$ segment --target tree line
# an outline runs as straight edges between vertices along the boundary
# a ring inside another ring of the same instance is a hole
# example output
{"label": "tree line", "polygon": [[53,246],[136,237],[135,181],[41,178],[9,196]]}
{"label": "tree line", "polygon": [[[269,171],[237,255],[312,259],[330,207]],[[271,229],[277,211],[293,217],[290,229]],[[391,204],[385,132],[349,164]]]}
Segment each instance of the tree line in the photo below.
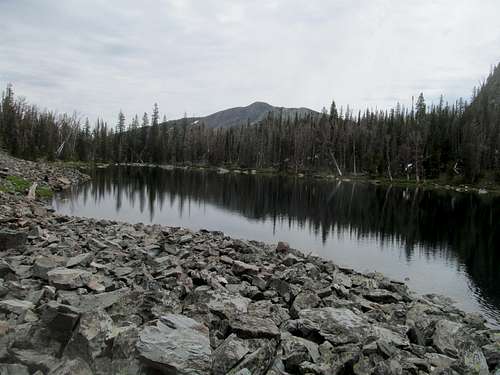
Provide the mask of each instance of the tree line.
{"label": "tree line", "polygon": [[461,99],[450,105],[442,99],[437,104],[427,105],[422,93],[409,108],[399,105],[389,110],[367,110],[355,113],[348,107],[344,110],[332,102],[330,109],[317,114],[308,114],[291,118],[280,113],[270,113],[262,122],[229,128],[207,128],[202,121],[194,123],[187,118],[170,122],[160,121],[158,104],[154,105],[151,114],[135,115],[128,122],[122,111],[118,115],[116,124],[110,125],[99,118],[92,126],[87,118],[84,122],[76,116],[41,110],[15,95],[11,85],[3,92],[0,107],[0,145],[13,155],[28,159],[55,159],[97,162],[175,164],[198,164],[244,168],[271,168],[281,171],[303,173],[320,171],[340,175],[363,175],[420,180],[446,176],[458,178],[465,182],[475,182],[484,177],[500,179],[500,69],[497,65],[480,88],[474,91],[470,104]]}

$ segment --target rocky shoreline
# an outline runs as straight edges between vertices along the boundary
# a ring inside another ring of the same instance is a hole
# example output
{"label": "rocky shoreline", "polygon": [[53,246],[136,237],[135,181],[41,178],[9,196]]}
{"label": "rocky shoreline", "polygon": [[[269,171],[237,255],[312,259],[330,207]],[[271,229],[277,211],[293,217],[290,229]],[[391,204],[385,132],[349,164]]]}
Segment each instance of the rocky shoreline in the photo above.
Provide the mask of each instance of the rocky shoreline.
{"label": "rocky shoreline", "polygon": [[[403,283],[391,280],[378,273],[362,274],[317,257],[307,256],[283,243],[276,246],[230,238],[219,232],[198,231],[154,225],[131,224],[56,215],[42,200],[27,199],[25,194],[0,193],[0,375],[179,374],[249,375],[308,374],[388,374],[463,374],[500,375],[500,331],[489,329],[482,317],[457,310],[447,298],[434,295],[416,296]],[[0,158],[1,180],[13,172],[33,182],[44,183],[54,190],[84,181],[86,176],[74,170],[12,159],[3,154]]]}

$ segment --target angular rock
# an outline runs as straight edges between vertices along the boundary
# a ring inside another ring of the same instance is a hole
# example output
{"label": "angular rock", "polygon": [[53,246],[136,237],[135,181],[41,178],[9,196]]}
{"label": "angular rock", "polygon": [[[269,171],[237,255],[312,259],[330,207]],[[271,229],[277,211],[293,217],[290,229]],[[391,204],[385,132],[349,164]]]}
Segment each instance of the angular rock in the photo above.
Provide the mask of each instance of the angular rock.
{"label": "angular rock", "polygon": [[0,259],[0,278],[4,278],[9,274],[13,274],[15,273],[15,269],[8,263],[5,261]]}
{"label": "angular rock", "polygon": [[135,349],[139,334],[138,328],[131,324],[130,326],[120,328],[113,341],[112,355],[112,367],[116,374],[139,374],[141,365],[135,354],[136,349]]}
{"label": "angular rock", "polygon": [[24,365],[28,368],[30,372],[40,371],[44,372],[48,372],[53,366],[56,362],[55,358],[49,355],[41,353],[38,350],[14,348],[10,350],[10,354],[15,363],[19,363]]}
{"label": "angular rock", "polygon": [[118,277],[122,277],[128,275],[134,271],[133,268],[129,267],[117,267],[113,269],[114,274]]}
{"label": "angular rock", "polygon": [[48,272],[62,266],[64,262],[61,258],[42,256],[36,259],[34,264],[32,268],[33,276],[46,280],[48,280]]}
{"label": "angular rock", "polygon": [[[82,313],[94,311],[100,309],[105,309],[109,308],[130,296],[132,292],[127,287],[113,291],[89,295],[74,295],[64,297],[64,302],[67,303],[73,307],[78,311]],[[131,307],[135,307],[134,305],[130,306],[130,300],[125,303]],[[135,303],[139,302],[137,296],[135,296]]]}
{"label": "angular rock", "polygon": [[247,298],[242,296],[223,293],[219,291],[212,294],[212,298],[208,301],[207,300],[207,305],[210,311],[218,314],[223,316],[227,318],[231,318],[240,314],[243,314],[247,312],[249,304],[251,300]]}
{"label": "angular rock", "polygon": [[88,246],[91,250],[95,252],[101,250],[106,249],[108,246],[102,242],[94,238],[90,238],[88,242]]}
{"label": "angular rock", "polygon": [[299,262],[300,260],[298,257],[292,254],[289,254],[283,259],[282,264],[284,264],[286,266],[291,266]]}
{"label": "angular rock", "polygon": [[235,366],[232,370],[227,373],[229,375],[245,375],[249,374],[256,375],[264,375],[273,363],[275,356],[277,344],[276,340],[261,340],[259,343],[259,348],[244,357],[242,361]]}
{"label": "angular rock", "polygon": [[53,285],[59,289],[64,289],[68,290],[80,288],[84,286],[91,281],[92,277],[92,273],[88,271],[76,269],[60,268],[52,270],[47,273],[48,281]]}
{"label": "angular rock", "polygon": [[37,311],[41,313],[41,323],[45,329],[46,328],[50,337],[62,343],[67,343],[71,336],[79,318],[79,314],[75,309],[70,306],[61,304],[55,301],[51,301],[46,304],[41,306]]}
{"label": "angular rock", "polygon": [[20,248],[24,246],[27,240],[27,233],[25,232],[17,231],[9,229],[0,229],[0,251],[11,249],[16,249]]}
{"label": "angular rock", "polygon": [[0,320],[0,337],[4,336],[9,332],[10,326],[8,322],[6,321]]}
{"label": "angular rock", "polygon": [[442,354],[434,353],[425,353],[425,357],[432,366],[440,368],[450,368],[450,367],[455,361],[455,359]]}
{"label": "angular rock", "polygon": [[437,322],[436,324],[434,333],[432,337],[432,341],[434,346],[438,351],[439,353],[447,355],[457,356],[456,340],[456,336],[462,325],[448,320],[442,319]]}
{"label": "angular rock", "polygon": [[280,332],[278,328],[275,323],[271,320],[245,314],[238,316],[235,320],[231,320],[229,323],[230,329],[240,337],[245,338],[275,338],[280,336]]}
{"label": "angular rock", "polygon": [[240,261],[236,260],[237,261],[233,261],[233,264],[232,269],[235,274],[239,275],[243,274],[248,275],[257,275],[261,269],[257,266],[253,265]]}
{"label": "angular rock", "polygon": [[489,370],[487,362],[485,357],[483,353],[479,347],[471,341],[467,341],[459,344],[459,354],[458,367],[464,370],[466,374],[475,375],[489,375]]}
{"label": "angular rock", "polygon": [[292,372],[297,372],[300,366],[304,362],[309,362],[318,363],[320,360],[320,356],[318,344],[308,340],[288,334],[282,336],[283,360],[286,370]]}
{"label": "angular rock", "polygon": [[145,327],[140,333],[136,348],[141,358],[145,363],[161,370],[167,373],[172,373],[181,375],[208,374],[211,367],[211,351],[207,328],[194,320],[182,315],[169,314],[160,318],[155,325]]}
{"label": "angular rock", "polygon": [[317,294],[310,291],[303,291],[296,296],[292,304],[290,311],[291,317],[297,318],[300,311],[304,309],[317,307],[321,301]]}
{"label": "angular rock", "polygon": [[27,367],[23,365],[18,364],[14,364],[0,363],[0,375],[30,375],[30,373]]}
{"label": "angular rock", "polygon": [[397,294],[384,289],[373,289],[375,290],[370,290],[362,292],[362,296],[368,300],[374,302],[387,304],[388,303],[397,303],[401,301],[402,297]]}
{"label": "angular rock", "polygon": [[272,278],[269,282],[268,287],[271,289],[275,290],[285,301],[286,302],[290,302],[293,296],[292,288],[291,287],[289,283],[285,281],[278,278]]}
{"label": "angular rock", "polygon": [[290,249],[289,243],[281,241],[277,243],[276,252],[279,253],[287,253]]}
{"label": "angular rock", "polygon": [[307,327],[306,333],[310,335],[312,333],[318,334],[325,339],[335,345],[340,345],[344,344],[362,342],[370,333],[369,323],[359,315],[346,308],[340,308],[324,307],[326,308],[306,309],[299,311],[299,317]]}
{"label": "angular rock", "polygon": [[286,308],[278,304],[274,304],[270,301],[266,300],[251,303],[248,307],[248,313],[251,315],[269,319],[273,321],[277,326],[281,326],[282,323],[290,319],[290,316]]}
{"label": "angular rock", "polygon": [[483,346],[482,349],[484,355],[490,368],[495,368],[495,367],[500,365],[500,342],[497,342],[489,344]]}
{"label": "angular rock", "polygon": [[70,360],[65,360],[56,366],[50,371],[48,375],[94,375],[94,372],[90,368],[86,362],[78,358]]}
{"label": "angular rock", "polygon": [[108,345],[108,341],[113,337],[113,322],[107,313],[101,310],[91,312],[82,314],[79,321],[78,325],[64,351],[64,355],[70,358],[82,358],[89,364],[95,363],[95,360],[105,352]]}
{"label": "angular rock", "polygon": [[403,327],[394,325],[391,327],[392,329],[387,328],[375,325],[371,329],[374,335],[377,339],[390,344],[394,345],[398,347],[408,347],[410,344],[407,334],[407,327]]}
{"label": "angular rock", "polygon": [[212,359],[212,365],[211,370],[213,375],[225,375],[250,351],[250,346],[248,342],[239,338],[234,334],[232,334],[226,338],[224,342],[213,352]]}
{"label": "angular rock", "polygon": [[85,253],[69,258],[66,263],[66,267],[68,268],[73,267],[77,265],[87,265],[91,262],[93,258],[93,254],[89,253]]}
{"label": "angular rock", "polygon": [[32,310],[35,306],[32,302],[28,301],[20,300],[3,300],[1,301],[0,302],[0,312],[9,313],[14,313],[18,315],[24,313],[28,310]]}
{"label": "angular rock", "polygon": [[189,234],[184,235],[179,238],[179,243],[181,244],[185,244],[189,242],[193,239],[193,236]]}

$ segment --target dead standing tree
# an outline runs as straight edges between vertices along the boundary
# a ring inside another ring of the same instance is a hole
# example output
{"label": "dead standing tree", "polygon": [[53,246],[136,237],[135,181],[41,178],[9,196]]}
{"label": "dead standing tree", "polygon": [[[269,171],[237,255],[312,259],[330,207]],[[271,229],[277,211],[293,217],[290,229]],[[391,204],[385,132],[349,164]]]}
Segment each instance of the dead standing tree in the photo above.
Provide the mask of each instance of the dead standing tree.
{"label": "dead standing tree", "polygon": [[340,177],[344,176],[343,175],[342,171],[339,165],[335,156],[335,144],[333,136],[334,128],[333,122],[330,126],[330,136],[327,134],[325,126],[321,126],[321,122],[319,127],[320,133],[323,145],[323,149],[326,153],[333,163]]}

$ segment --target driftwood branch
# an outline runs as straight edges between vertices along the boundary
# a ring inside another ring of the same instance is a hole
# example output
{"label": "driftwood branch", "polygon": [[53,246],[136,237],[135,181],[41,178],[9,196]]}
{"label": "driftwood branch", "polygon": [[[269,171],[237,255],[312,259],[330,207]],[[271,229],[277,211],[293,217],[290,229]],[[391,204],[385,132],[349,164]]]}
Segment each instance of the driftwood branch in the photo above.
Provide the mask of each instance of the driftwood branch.
{"label": "driftwood branch", "polygon": [[34,182],[29,189],[27,197],[27,199],[31,200],[35,200],[36,198],[36,190],[38,185],[37,182]]}

